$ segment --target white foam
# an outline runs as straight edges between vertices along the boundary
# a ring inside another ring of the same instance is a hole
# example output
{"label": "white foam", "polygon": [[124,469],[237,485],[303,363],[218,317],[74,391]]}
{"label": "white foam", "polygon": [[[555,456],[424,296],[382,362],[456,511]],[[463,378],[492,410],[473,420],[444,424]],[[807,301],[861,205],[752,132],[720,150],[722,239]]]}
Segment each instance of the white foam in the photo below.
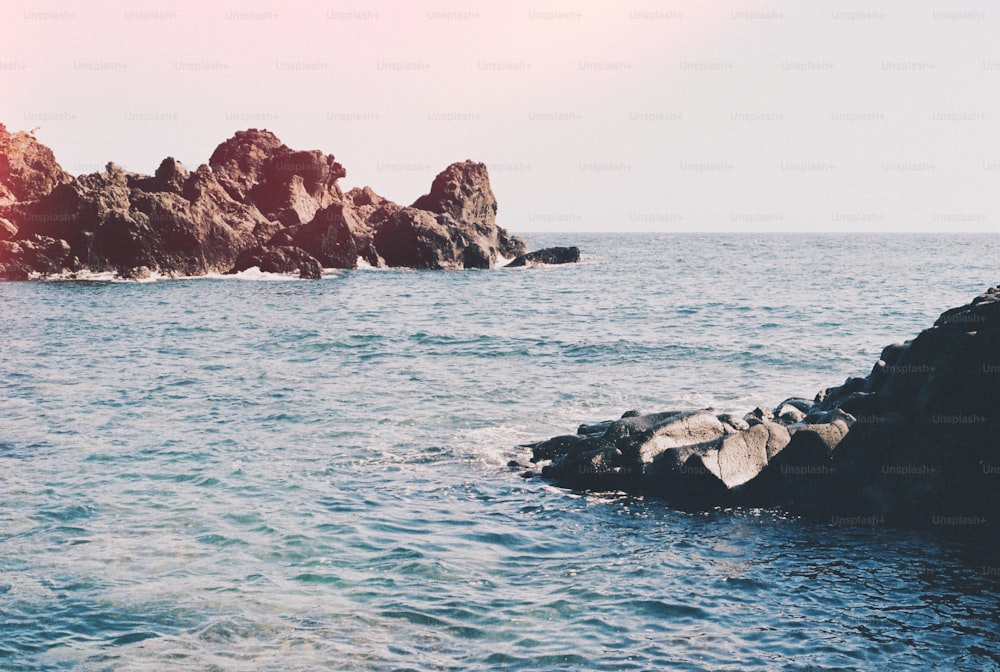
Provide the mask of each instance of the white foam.
{"label": "white foam", "polygon": [[465,430],[457,434],[453,441],[453,448],[456,452],[470,456],[483,463],[495,467],[505,466],[513,458],[520,457],[526,459],[531,454],[528,450],[520,447],[521,444],[540,439],[523,426],[499,425]]}
{"label": "white foam", "polygon": [[366,259],[360,256],[358,256],[356,264],[356,270],[373,271],[406,270],[401,268],[392,269],[384,265],[373,265]]}
{"label": "white foam", "polygon": [[148,283],[152,283],[168,279],[173,279],[173,277],[169,275],[165,275],[155,271],[151,271],[148,275],[138,278],[124,278],[116,277],[112,279],[112,282],[123,282]]}
{"label": "white foam", "polygon": [[[143,284],[174,280],[231,280],[254,281],[300,281],[299,271],[287,274],[263,272],[256,266],[234,274],[211,273],[199,275],[170,274],[151,271],[142,278],[124,278],[111,271],[99,272],[84,270],[53,275],[31,274],[30,279],[51,282],[65,282],[69,281],[86,282],[138,283]],[[323,277],[335,277],[341,273],[341,269],[323,269]]]}
{"label": "white foam", "polygon": [[31,279],[55,282],[64,281],[107,282],[117,280],[115,272],[94,272],[86,270],[75,272],[66,272],[58,275],[46,276],[36,273],[30,275]]}
{"label": "white foam", "polygon": [[86,270],[72,272],[68,271],[57,275],[51,275],[31,274],[31,279],[55,282],[71,281],[82,282],[105,282],[128,283],[150,283],[182,277],[165,274],[153,271],[142,277],[136,278],[124,278],[111,271],[97,272]]}
{"label": "white foam", "polygon": [[510,264],[515,258],[515,257],[506,258],[499,254],[498,253],[495,268],[502,268]]}
{"label": "white foam", "polygon": [[297,271],[292,274],[288,274],[265,272],[261,271],[258,266],[253,266],[243,271],[232,274],[208,274],[204,276],[194,276],[198,278],[215,279],[253,281],[296,281],[300,279]]}

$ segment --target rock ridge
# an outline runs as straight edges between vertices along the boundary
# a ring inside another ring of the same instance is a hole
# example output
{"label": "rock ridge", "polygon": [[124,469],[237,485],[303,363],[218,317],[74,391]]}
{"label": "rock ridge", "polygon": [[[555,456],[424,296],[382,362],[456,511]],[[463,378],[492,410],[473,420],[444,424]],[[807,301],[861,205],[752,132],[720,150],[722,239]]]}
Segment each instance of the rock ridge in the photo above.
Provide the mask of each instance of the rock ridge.
{"label": "rock ridge", "polygon": [[740,418],[707,409],[644,414],[633,410],[616,420],[580,426],[576,432],[528,445],[542,478],[568,488],[587,491],[619,491],[660,496],[682,509],[740,506],[776,508],[839,525],[886,525],[969,532],[998,541],[1000,530],[1000,287],[993,287],[965,305],[944,312],[933,325],[908,342],[886,346],[868,376],[848,378],[842,385],[821,390],[813,399],[789,398],[771,408],[757,408]]}
{"label": "rock ridge", "polygon": [[344,192],[337,182],[348,173],[332,154],[291,149],[265,128],[238,131],[214,150],[208,162],[191,171],[173,157],[165,158],[152,176],[130,172],[110,162],[102,172],[72,177],[59,166],[51,150],[28,133],[11,133],[0,124],[0,279],[17,280],[83,271],[110,272],[129,279],[156,273],[167,276],[236,272],[254,265],[315,279],[322,268],[356,269],[359,259],[370,266],[427,269],[492,268],[527,252],[524,241],[496,224],[497,203],[485,164],[466,160],[452,164],[435,177],[428,193],[407,207],[391,202],[367,187]]}

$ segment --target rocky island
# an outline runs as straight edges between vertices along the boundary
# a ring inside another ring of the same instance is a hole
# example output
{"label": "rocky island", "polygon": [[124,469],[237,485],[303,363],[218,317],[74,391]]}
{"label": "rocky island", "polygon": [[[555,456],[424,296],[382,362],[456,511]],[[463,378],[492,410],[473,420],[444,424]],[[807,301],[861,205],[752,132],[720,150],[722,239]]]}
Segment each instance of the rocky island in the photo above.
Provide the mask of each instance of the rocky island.
{"label": "rocky island", "polygon": [[813,399],[789,398],[771,408],[757,408],[742,417],[705,410],[670,411],[655,413],[626,412],[621,418],[578,427],[578,432],[531,444],[531,461],[541,466],[540,477],[569,488],[587,491],[619,491],[660,496],[682,509],[698,510],[732,506],[776,508],[838,525],[869,526],[887,525],[967,532],[997,542],[1000,527],[1000,287],[994,287],[964,306],[945,311],[934,324],[909,342],[887,346],[867,377],[848,378],[844,384],[820,391]]}
{"label": "rocky island", "polygon": [[169,277],[239,272],[255,266],[266,272],[298,273],[305,278],[319,278],[323,268],[355,269],[360,261],[376,267],[404,267],[420,269],[487,269],[514,258],[514,266],[579,261],[579,251],[571,247],[527,253],[524,241],[496,224],[497,203],[485,164],[468,161],[451,164],[435,178],[429,192],[409,206],[401,206],[364,187],[343,191],[337,181],[347,173],[331,154],[290,149],[268,130],[241,130],[217,147],[206,164],[190,171],[174,158],[165,158],[152,176],[129,172],[110,162],[103,172],[72,177],[60,167],[51,150],[26,132],[11,133],[0,124],[0,279],[16,280],[86,271],[111,272],[129,279],[158,273]]}

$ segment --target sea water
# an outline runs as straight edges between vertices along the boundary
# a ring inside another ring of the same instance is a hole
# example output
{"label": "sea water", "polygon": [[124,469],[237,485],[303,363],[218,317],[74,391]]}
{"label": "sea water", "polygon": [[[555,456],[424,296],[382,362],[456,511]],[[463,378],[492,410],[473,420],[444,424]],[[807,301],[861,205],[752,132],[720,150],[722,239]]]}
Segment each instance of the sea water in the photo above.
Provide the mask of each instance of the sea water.
{"label": "sea water", "polygon": [[530,245],[577,244],[584,253],[580,265],[456,272],[365,269],[329,272],[318,282],[266,275],[131,282],[62,280],[0,284],[0,670],[411,670],[548,669],[558,670],[985,669],[1000,667],[1000,563],[947,533],[888,530],[876,521],[813,523],[764,509],[680,513],[654,499],[563,491],[506,466],[530,455],[518,446],[626,412],[705,408],[743,412],[869,373],[883,346],[915,336],[941,313],[1000,282],[1000,238],[984,236],[764,235],[529,235]]}

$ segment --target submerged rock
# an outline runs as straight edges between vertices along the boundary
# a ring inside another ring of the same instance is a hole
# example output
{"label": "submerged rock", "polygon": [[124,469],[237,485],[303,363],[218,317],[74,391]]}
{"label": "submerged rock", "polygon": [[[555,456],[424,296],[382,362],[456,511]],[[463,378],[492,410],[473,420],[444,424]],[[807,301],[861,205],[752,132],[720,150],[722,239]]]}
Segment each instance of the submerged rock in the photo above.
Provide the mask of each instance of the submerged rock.
{"label": "submerged rock", "polygon": [[580,427],[578,433],[530,445],[534,461],[543,464],[542,477],[569,488],[588,490],[621,490],[659,495],[686,509],[738,505],[771,506],[833,522],[874,519],[886,524],[948,529],[970,520],[977,526],[972,532],[1000,536],[1000,361],[1000,290],[997,286],[968,304],[948,311],[912,341],[887,347],[867,378],[849,378],[843,385],[821,391],[814,401],[791,398],[770,409],[756,409],[741,419],[704,411],[627,414],[620,419]]}
{"label": "submerged rock", "polygon": [[524,254],[519,255],[510,262],[506,267],[516,267],[576,263],[580,261],[580,251],[578,247],[573,246],[571,247],[555,247],[547,248]]}

